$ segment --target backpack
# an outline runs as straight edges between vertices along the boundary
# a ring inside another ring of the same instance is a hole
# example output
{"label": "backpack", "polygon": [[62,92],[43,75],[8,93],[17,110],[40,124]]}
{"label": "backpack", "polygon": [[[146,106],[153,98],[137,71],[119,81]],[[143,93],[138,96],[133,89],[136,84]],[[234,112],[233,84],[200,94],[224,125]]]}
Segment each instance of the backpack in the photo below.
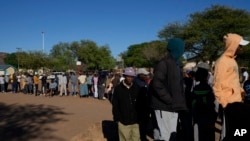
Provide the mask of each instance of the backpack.
{"label": "backpack", "polygon": [[200,87],[196,88],[198,87],[194,88],[193,93],[193,101],[192,103],[194,112],[196,112],[200,114],[202,114],[210,112],[213,110],[214,110],[214,97],[212,91],[213,90],[209,87],[203,87],[201,88],[203,89],[199,89],[202,87]]}

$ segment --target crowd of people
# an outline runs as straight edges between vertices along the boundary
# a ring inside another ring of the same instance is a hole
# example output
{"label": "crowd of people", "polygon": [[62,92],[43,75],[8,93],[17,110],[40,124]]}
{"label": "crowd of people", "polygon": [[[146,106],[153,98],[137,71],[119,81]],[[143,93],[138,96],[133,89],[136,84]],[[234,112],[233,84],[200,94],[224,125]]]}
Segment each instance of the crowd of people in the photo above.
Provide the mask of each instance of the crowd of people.
{"label": "crowd of people", "polygon": [[92,98],[103,100],[107,98],[111,100],[112,91],[114,86],[116,86],[122,77],[120,73],[108,72],[81,72],[77,73],[73,72],[68,73],[66,72],[53,75],[39,74],[35,72],[34,74],[30,73],[24,73],[16,72],[12,74],[0,75],[0,92],[4,94],[8,94],[9,93],[14,94],[21,93],[38,96],[52,97],[55,96],[67,96],[72,95],[70,96],[89,97],[94,97]]}
{"label": "crowd of people", "polygon": [[[178,38],[173,38],[169,40],[167,47],[167,55],[158,62],[152,72],[144,68],[138,68],[128,67],[124,69],[123,73],[108,72],[101,72],[87,73],[83,72],[77,73],[65,73],[50,79],[44,74],[39,76],[36,72],[35,75],[15,73],[11,75],[0,75],[0,89],[3,94],[9,92],[13,93],[22,92],[26,94],[31,94],[51,97],[56,95],[59,96],[68,96],[91,97],[102,100],[109,99],[112,105],[113,120],[118,124],[119,141],[147,141],[150,135],[154,140],[165,141],[215,141],[215,123],[219,117],[222,123],[221,141],[225,141],[234,140],[234,131],[237,129],[245,128],[250,130],[250,125],[248,113],[250,109],[250,78],[246,69],[244,68],[239,71],[235,58],[240,52],[243,46],[247,45],[249,41],[244,40],[240,35],[231,33],[224,36],[225,46],[225,51],[216,62],[214,68],[205,62],[198,63],[192,70],[184,70],[181,64],[180,59],[184,52],[185,48],[185,44],[183,40]],[[250,140],[248,135],[246,140]]]}
{"label": "crowd of people", "polygon": [[241,51],[243,46],[247,45],[249,41],[244,40],[240,35],[231,33],[224,36],[225,50],[219,59],[215,62],[215,66],[211,67],[208,63],[204,62],[198,63],[194,69],[190,70],[184,70],[180,62],[180,59],[184,52],[185,44],[183,40],[178,38],[173,38],[169,40],[167,47],[168,54],[155,66],[154,70],[151,74],[146,70],[142,68],[137,71],[130,67],[126,68],[123,74],[124,78],[114,89],[112,103],[113,107],[112,111],[114,120],[118,126],[119,141],[147,141],[149,136],[158,141],[215,141],[216,121],[220,119],[222,126],[220,138],[221,141],[232,141],[241,140],[250,141],[249,132],[244,136],[236,131],[241,129],[250,130],[250,107],[249,103],[250,95],[250,80],[246,69],[239,70],[235,58]]}

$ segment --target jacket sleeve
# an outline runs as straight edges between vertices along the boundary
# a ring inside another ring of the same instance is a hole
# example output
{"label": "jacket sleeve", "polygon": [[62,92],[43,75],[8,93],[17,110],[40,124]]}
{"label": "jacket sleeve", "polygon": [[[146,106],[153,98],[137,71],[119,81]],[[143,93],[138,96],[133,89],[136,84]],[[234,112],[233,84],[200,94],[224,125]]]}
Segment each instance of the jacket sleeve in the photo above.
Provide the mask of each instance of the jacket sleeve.
{"label": "jacket sleeve", "polygon": [[232,95],[233,91],[234,91],[232,86],[231,88],[231,83],[233,82],[229,82],[228,79],[227,79],[230,74],[228,74],[228,68],[227,64],[226,64],[221,61],[222,62],[218,62],[215,66],[214,77],[214,82],[213,89],[216,100],[221,104],[224,109],[228,103],[228,98],[229,100],[230,95]]}
{"label": "jacket sleeve", "polygon": [[120,117],[119,104],[119,97],[116,86],[114,89],[112,100],[112,107],[113,119],[115,122],[120,121]]}
{"label": "jacket sleeve", "polygon": [[166,84],[168,80],[167,79],[167,65],[162,63],[159,63],[155,69],[154,76],[152,84],[153,88],[155,92],[154,94],[161,100],[165,103],[167,104],[171,104],[172,102],[172,98],[168,90],[167,89]]}

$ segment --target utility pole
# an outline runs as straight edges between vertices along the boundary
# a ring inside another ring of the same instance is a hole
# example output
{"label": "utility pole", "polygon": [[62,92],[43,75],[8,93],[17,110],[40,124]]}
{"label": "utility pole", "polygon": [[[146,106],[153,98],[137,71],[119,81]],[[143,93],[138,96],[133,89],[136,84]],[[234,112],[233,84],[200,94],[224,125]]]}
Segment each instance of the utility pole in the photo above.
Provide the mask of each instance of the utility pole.
{"label": "utility pole", "polygon": [[21,48],[16,48],[17,50],[17,55],[18,67],[18,72],[19,70],[19,54],[21,50]]}
{"label": "utility pole", "polygon": [[42,50],[44,54],[44,32],[42,30],[41,34],[42,32]]}

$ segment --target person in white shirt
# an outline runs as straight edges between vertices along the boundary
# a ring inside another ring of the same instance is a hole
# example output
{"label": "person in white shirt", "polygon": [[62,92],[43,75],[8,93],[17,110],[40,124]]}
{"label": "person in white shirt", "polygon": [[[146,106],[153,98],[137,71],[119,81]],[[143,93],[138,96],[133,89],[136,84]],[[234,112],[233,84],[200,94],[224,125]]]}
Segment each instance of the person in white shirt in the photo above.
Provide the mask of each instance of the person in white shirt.
{"label": "person in white shirt", "polygon": [[0,86],[1,92],[5,93],[3,92],[5,92],[4,84],[5,84],[4,80],[4,76],[2,75],[0,75]]}
{"label": "person in white shirt", "polygon": [[64,74],[60,77],[59,78],[60,92],[60,96],[63,96],[63,90],[64,92],[64,93],[67,97],[67,90],[66,86],[67,82],[67,78],[65,74]]}

